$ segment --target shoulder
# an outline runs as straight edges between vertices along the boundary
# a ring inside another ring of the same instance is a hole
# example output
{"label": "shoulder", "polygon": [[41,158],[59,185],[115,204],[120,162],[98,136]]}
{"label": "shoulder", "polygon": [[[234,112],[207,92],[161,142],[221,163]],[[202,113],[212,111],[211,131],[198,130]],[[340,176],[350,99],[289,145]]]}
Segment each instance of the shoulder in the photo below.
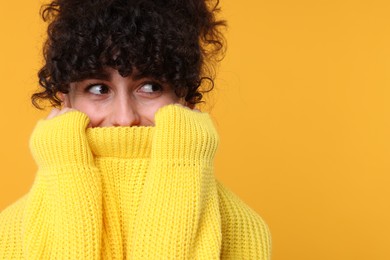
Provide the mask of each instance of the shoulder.
{"label": "shoulder", "polygon": [[28,195],[26,194],[15,202],[0,212],[0,227],[2,231],[7,227],[10,227],[10,223],[20,224],[22,220],[24,210]]}
{"label": "shoulder", "polygon": [[222,184],[217,181],[217,187],[219,199],[219,205],[221,214],[222,230],[222,253],[221,258],[226,259],[270,259],[271,249],[271,239],[268,227],[263,219],[252,209],[244,203],[241,199]]}
{"label": "shoulder", "polygon": [[22,219],[27,197],[27,194],[17,201],[9,206],[0,213],[0,259],[22,259],[22,241],[21,237],[22,231]]}

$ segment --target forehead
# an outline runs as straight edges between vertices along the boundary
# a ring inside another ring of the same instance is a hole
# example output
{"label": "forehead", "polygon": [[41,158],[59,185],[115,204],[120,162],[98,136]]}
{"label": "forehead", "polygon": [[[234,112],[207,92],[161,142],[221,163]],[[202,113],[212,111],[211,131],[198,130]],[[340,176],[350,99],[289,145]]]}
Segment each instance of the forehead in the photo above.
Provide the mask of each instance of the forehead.
{"label": "forehead", "polygon": [[145,74],[134,68],[133,67],[130,71],[130,75],[122,75],[117,69],[109,67],[105,67],[104,69],[98,70],[88,71],[80,74],[76,81],[81,81],[87,79],[96,79],[108,81],[112,81],[113,77],[113,76],[118,74],[123,77],[129,77],[133,80],[137,80],[147,76]]}

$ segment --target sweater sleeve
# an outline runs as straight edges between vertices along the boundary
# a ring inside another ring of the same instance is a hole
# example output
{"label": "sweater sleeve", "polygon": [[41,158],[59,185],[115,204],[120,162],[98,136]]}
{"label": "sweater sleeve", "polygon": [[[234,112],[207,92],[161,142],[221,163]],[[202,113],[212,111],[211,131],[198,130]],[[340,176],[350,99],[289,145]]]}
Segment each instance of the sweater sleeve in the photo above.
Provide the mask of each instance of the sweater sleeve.
{"label": "sweater sleeve", "polygon": [[221,223],[215,179],[213,173],[213,161],[218,141],[218,137],[208,114],[198,112],[176,105],[169,105],[159,110],[156,115],[156,125],[153,139],[151,161],[149,171],[146,179],[140,207],[137,217],[130,259],[219,259],[221,248]]}
{"label": "sweater sleeve", "polygon": [[77,111],[72,111],[48,120],[39,121],[30,139],[30,146],[32,154],[38,166],[37,176],[27,198],[22,223],[22,242],[25,259],[96,259],[100,258],[102,220],[101,185],[99,172],[95,166],[93,156],[89,148],[85,132],[89,118],[84,114]]}
{"label": "sweater sleeve", "polygon": [[253,210],[248,206],[237,196],[222,184],[217,181],[217,186],[219,197],[220,208],[222,224],[223,241],[222,246],[221,259],[231,260],[242,259],[267,260],[271,259],[271,237],[268,227],[262,218]]}

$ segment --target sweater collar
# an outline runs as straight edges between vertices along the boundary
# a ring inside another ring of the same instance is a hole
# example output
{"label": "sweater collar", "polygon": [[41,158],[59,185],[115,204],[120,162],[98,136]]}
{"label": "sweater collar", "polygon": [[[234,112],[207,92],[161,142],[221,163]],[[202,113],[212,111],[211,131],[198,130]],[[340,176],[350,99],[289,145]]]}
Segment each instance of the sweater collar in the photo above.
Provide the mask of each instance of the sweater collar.
{"label": "sweater collar", "polygon": [[98,157],[106,157],[131,158],[150,158],[152,139],[154,131],[154,127],[147,127],[141,126],[139,127],[104,127],[88,128],[86,133],[89,144],[93,154]]}

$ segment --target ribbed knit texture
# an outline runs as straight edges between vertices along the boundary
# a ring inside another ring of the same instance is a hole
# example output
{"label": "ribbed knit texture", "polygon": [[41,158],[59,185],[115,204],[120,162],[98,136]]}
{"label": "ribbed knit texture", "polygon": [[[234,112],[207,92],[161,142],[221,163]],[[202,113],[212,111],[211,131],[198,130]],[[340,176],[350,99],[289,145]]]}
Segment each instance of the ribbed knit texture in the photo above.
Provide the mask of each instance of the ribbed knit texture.
{"label": "ribbed knit texture", "polygon": [[41,120],[37,125],[31,138],[31,150],[39,168],[35,181],[30,192],[0,214],[0,259],[270,259],[270,237],[267,226],[260,217],[213,177],[213,161],[218,143],[218,137],[208,114],[190,110],[177,105],[169,105],[156,112],[156,127],[124,127],[86,128],[89,120],[85,114],[78,112],[70,112],[49,120]]}

